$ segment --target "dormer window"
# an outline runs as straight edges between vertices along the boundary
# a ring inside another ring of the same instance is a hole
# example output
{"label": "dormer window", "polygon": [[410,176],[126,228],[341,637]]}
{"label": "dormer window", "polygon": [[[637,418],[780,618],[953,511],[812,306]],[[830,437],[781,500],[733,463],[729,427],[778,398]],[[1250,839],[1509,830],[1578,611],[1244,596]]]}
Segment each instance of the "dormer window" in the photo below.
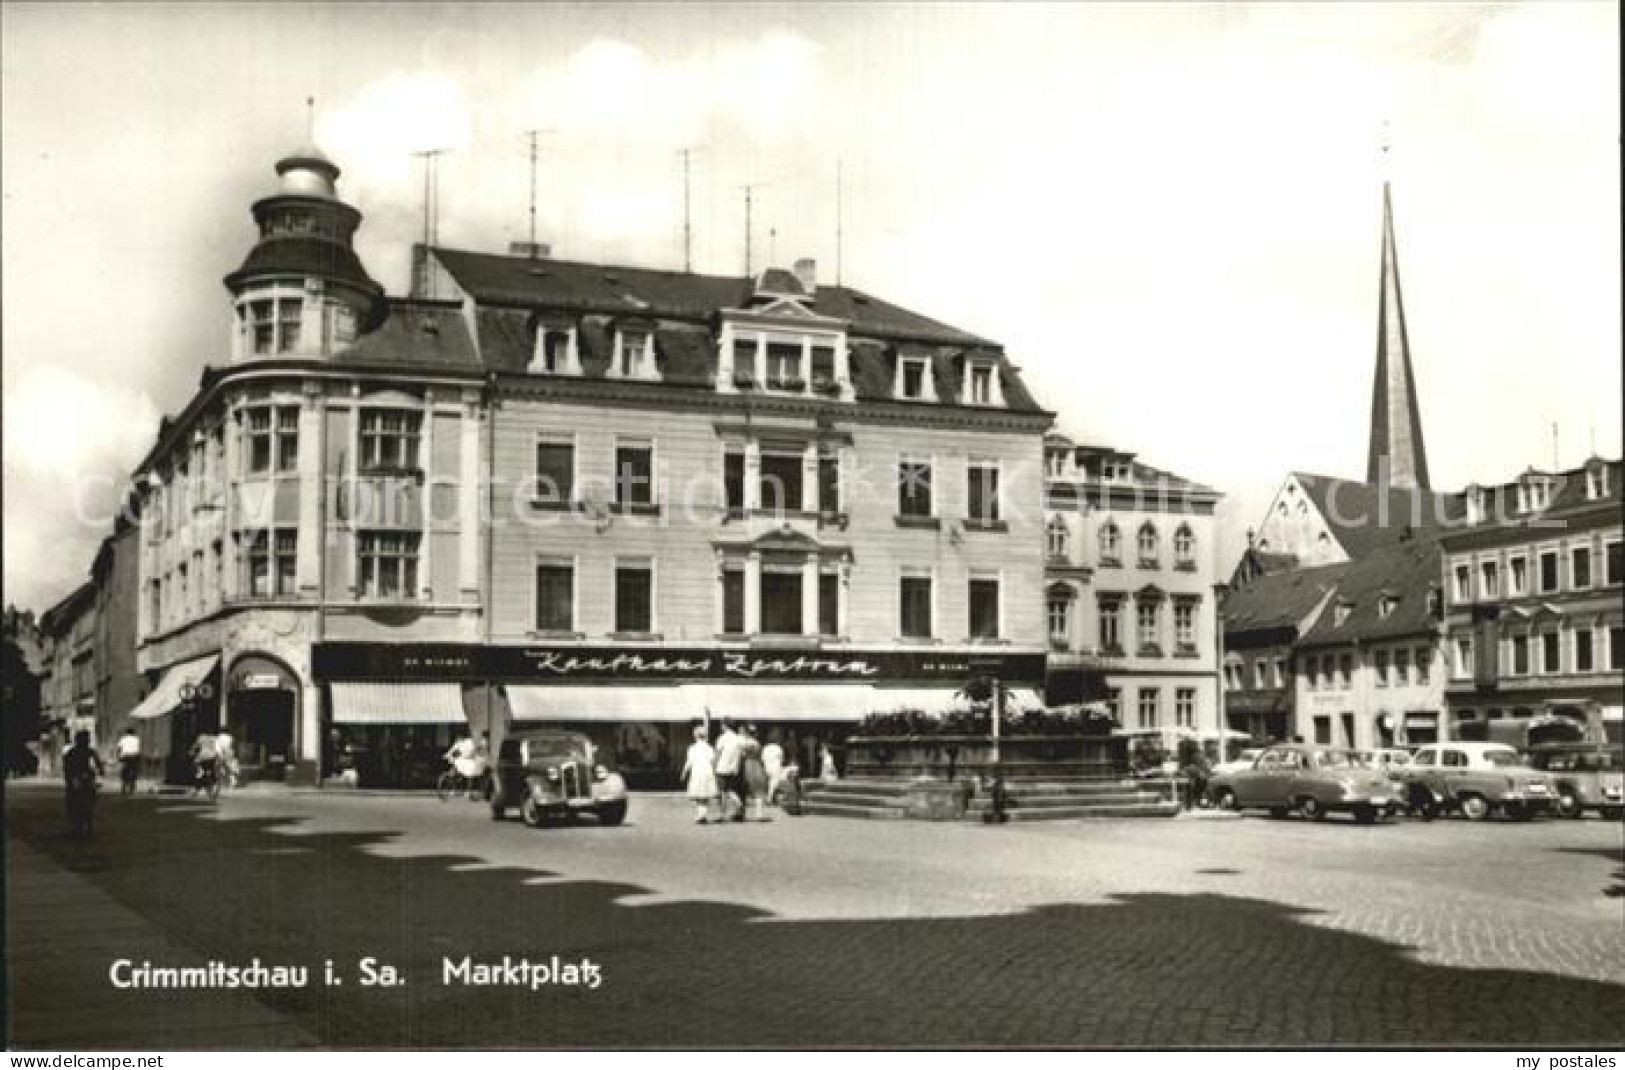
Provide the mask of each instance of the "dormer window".
{"label": "dormer window", "polygon": [[1353,608],[1352,603],[1340,602],[1334,607],[1334,627],[1342,627],[1348,620]]}
{"label": "dormer window", "polygon": [[543,324],[537,326],[534,352],[529,370],[534,373],[562,375],[579,373],[576,332],[572,324]]}
{"label": "dormer window", "polygon": [[1065,451],[1051,451],[1048,455],[1048,474],[1050,478],[1058,479],[1064,478],[1066,471],[1067,455]]}
{"label": "dormer window", "polygon": [[931,400],[933,396],[928,358],[907,356],[899,359],[899,378],[898,395],[902,398],[910,400]]}
{"label": "dormer window", "polygon": [[644,329],[624,328],[619,333],[615,368],[620,378],[653,378],[653,364],[650,333]]}
{"label": "dormer window", "polygon": [[997,406],[1003,404],[998,375],[997,362],[990,359],[975,359],[966,362],[962,400],[963,404],[983,406]]}
{"label": "dormer window", "polygon": [[1529,478],[1519,483],[1519,512],[1534,512],[1546,508],[1549,502],[1548,487],[1544,479],[1534,478]]}
{"label": "dormer window", "polygon": [[1465,489],[1466,499],[1467,521],[1470,525],[1481,524],[1484,519],[1484,497],[1482,489],[1474,484]]}
{"label": "dormer window", "polygon": [[1607,468],[1603,465],[1597,464],[1588,468],[1586,472],[1586,500],[1591,501],[1596,501],[1605,497],[1608,493],[1607,478]]}
{"label": "dormer window", "polygon": [[1385,593],[1379,596],[1377,603],[1377,611],[1379,619],[1386,619],[1391,615],[1397,604],[1397,598],[1391,594]]}
{"label": "dormer window", "polygon": [[778,342],[769,342],[767,349],[767,384],[770,388],[782,390],[800,390],[805,386],[801,370],[802,346],[796,343]]}

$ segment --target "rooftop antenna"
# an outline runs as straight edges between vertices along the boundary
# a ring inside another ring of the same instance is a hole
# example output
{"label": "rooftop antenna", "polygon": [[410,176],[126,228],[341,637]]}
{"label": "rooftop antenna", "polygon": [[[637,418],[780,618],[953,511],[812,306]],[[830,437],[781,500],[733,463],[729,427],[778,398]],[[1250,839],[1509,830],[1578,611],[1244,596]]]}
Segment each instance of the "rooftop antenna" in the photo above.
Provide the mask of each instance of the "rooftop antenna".
{"label": "rooftop antenna", "polygon": [[843,283],[843,241],[844,237],[843,214],[843,177],[844,159],[837,158],[837,176],[836,189],[837,199],[836,210],[837,214],[836,225],[836,285],[840,287]]}
{"label": "rooftop antenna", "polygon": [[776,227],[770,227],[770,240],[768,266],[771,266],[777,263],[776,250]]}
{"label": "rooftop antenna", "polygon": [[428,252],[438,241],[438,158],[448,150],[442,149],[414,151],[412,155],[424,160],[423,226],[422,245],[425,253],[418,261],[414,286],[419,296],[428,297],[431,293],[434,274],[433,261]]}
{"label": "rooftop antenna", "polygon": [[745,200],[745,273],[748,278],[752,273],[751,243],[752,235],[752,193],[753,187],[747,184],[744,188]]}
{"label": "rooftop antenna", "polygon": [[307,96],[307,134],[306,143],[312,146],[315,146],[314,133],[314,96]]}
{"label": "rooftop antenna", "polygon": [[1552,443],[1552,471],[1555,472],[1559,470],[1559,430],[1558,424],[1555,420],[1551,425]]}
{"label": "rooftop antenna", "polygon": [[537,185],[539,142],[541,137],[551,135],[557,132],[554,128],[538,129],[533,128],[524,132],[528,142],[529,172],[528,245],[528,255],[534,258],[537,254]]}
{"label": "rooftop antenna", "polygon": [[699,151],[704,146],[687,146],[678,151],[682,161],[683,183],[683,229],[684,273],[692,272],[691,184],[691,153]]}

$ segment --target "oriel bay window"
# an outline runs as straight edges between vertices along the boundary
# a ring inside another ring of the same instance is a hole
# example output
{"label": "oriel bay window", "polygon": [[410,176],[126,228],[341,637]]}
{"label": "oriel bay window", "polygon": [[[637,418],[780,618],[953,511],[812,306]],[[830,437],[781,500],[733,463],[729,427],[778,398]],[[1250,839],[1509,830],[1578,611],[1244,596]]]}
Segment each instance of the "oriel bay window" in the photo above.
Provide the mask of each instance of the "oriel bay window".
{"label": "oriel bay window", "polygon": [[629,634],[647,634],[653,632],[653,565],[646,559],[618,559],[615,568],[615,605],[614,632]]}
{"label": "oriel bay window", "polygon": [[803,633],[803,568],[799,565],[764,565],[761,572],[761,629],[763,633],[773,635],[799,635]]}
{"label": "oriel bay window", "polygon": [[971,462],[967,467],[967,509],[968,519],[972,525],[992,526],[1000,521],[999,467],[996,462]]}
{"label": "oriel bay window", "polygon": [[760,460],[759,501],[762,509],[773,512],[801,511],[804,506],[803,451],[764,447]]}
{"label": "oriel bay window", "polygon": [[905,459],[900,462],[898,472],[899,516],[912,519],[929,519],[932,515],[932,467],[930,461]]}
{"label": "oriel bay window", "polygon": [[993,577],[972,577],[969,582],[969,634],[972,639],[996,639],[1000,637],[1000,581]]}
{"label": "oriel bay window", "polygon": [[545,436],[536,443],[536,480],[535,495],[538,502],[568,504],[574,500],[575,490],[575,451],[573,439],[566,436],[562,437]]}
{"label": "oriel bay window", "polygon": [[536,630],[540,632],[574,632],[574,562],[567,558],[544,558],[538,562],[536,570]]}
{"label": "oriel bay window", "polygon": [[246,553],[244,557],[246,572],[245,591],[252,597],[293,596],[296,592],[296,531],[292,529],[280,529],[272,531],[261,530],[247,534]]}
{"label": "oriel bay window", "polygon": [[364,532],[357,534],[358,558],[358,592],[362,597],[377,598],[410,599],[417,598],[420,534],[415,532]]}
{"label": "oriel bay window", "polygon": [[901,635],[905,638],[932,638],[932,579],[928,573],[903,574],[900,580],[900,615]]}
{"label": "oriel bay window", "polygon": [[362,411],[360,422],[360,465],[363,470],[405,470],[418,468],[419,444],[422,415],[420,411],[405,409],[367,409]]}
{"label": "oriel bay window", "polygon": [[615,482],[616,504],[622,507],[648,507],[654,505],[653,484],[653,443],[648,440],[634,439],[620,439],[616,445],[614,478]]}

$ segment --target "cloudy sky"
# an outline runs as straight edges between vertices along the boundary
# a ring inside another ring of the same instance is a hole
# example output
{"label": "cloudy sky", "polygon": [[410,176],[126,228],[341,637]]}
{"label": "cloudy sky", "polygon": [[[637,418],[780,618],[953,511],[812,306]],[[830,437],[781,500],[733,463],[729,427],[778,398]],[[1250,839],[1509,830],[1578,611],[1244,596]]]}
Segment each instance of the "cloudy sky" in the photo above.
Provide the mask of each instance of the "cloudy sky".
{"label": "cloudy sky", "polygon": [[1614,4],[1142,6],[277,4],[76,7],[7,3],[3,10],[4,583],[6,600],[41,609],[85,576],[111,488],[227,349],[228,295],[220,283],[253,242],[249,203],[273,187],[272,161],[306,137],[306,96],[316,97],[315,138],[345,170],[340,190],[367,215],[357,246],[374,277],[401,293],[422,202],[412,151],[442,147],[440,241],[492,250],[526,234],[529,180],[523,131],[541,128],[539,231],[561,257],[672,267],[682,265],[681,147],[692,147],[695,269],[739,274],[744,262],[743,186],[755,185],[755,258],[817,257],[824,279],[836,272],[837,166],[844,176],[844,281],[1004,342],[1064,430],[1224,489],[1226,566],[1288,469],[1363,477],[1374,348],[1381,178],[1391,175],[1407,310],[1433,478],[1439,487],[1499,479],[1552,459],[1554,421],[1561,464],[1620,451],[1619,18]]}

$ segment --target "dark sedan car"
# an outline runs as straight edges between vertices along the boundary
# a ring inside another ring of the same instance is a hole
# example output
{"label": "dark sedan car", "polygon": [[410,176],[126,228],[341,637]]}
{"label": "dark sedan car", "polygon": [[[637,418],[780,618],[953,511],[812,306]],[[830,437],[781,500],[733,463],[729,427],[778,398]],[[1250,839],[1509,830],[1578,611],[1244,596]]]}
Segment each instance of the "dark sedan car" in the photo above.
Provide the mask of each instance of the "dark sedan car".
{"label": "dark sedan car", "polygon": [[550,817],[568,817],[585,811],[595,814],[603,825],[619,825],[625,818],[628,806],[626,786],[622,777],[596,761],[593,744],[584,734],[556,729],[520,728],[510,730],[500,745],[488,795],[493,820],[502,820],[510,807],[518,807],[524,824],[537,828]]}
{"label": "dark sedan car", "polygon": [[1264,750],[1250,768],[1214,777],[1209,786],[1209,795],[1221,809],[1265,809],[1279,817],[1293,811],[1315,821],[1334,811],[1350,813],[1361,823],[1371,823],[1384,814],[1391,816],[1399,809],[1394,784],[1348,751],[1307,744],[1281,744]]}

